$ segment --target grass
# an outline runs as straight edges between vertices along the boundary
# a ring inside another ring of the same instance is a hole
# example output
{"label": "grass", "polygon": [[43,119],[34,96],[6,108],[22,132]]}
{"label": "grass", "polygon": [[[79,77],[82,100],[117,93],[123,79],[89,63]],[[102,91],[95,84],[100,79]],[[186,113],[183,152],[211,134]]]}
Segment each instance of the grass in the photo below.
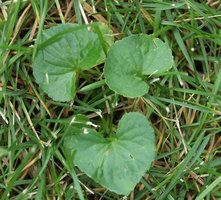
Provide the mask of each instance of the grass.
{"label": "grass", "polygon": [[[65,155],[62,149],[62,141],[65,133],[68,129],[67,122],[72,115],[80,113],[87,115],[95,124],[99,124],[102,132],[107,133],[116,129],[116,124],[123,113],[129,111],[137,111],[142,112],[150,118],[156,133],[157,157],[150,170],[127,198],[131,200],[148,199],[203,199],[210,200],[221,199],[221,136],[220,132],[221,112],[221,51],[220,47],[221,41],[220,25],[221,21],[221,3],[215,0],[199,1],[187,0],[177,1],[140,1],[136,0],[128,1],[88,0],[79,4],[78,0],[41,0],[13,1],[0,1],[0,105],[0,195],[1,199],[104,199],[122,199],[123,197],[115,194],[98,185],[72,165],[69,155]],[[35,82],[32,73],[32,62],[41,39],[41,33],[44,29],[60,23],[86,23],[91,21],[99,21],[110,25],[114,33],[116,40],[132,34],[142,33],[153,34],[167,42],[173,51],[175,63],[173,69],[159,76],[152,76],[147,79],[151,84],[149,93],[141,98],[130,100],[115,94],[103,83],[103,66],[96,67],[83,74],[79,83],[80,88],[74,101],[65,103],[54,102],[44,94]]]}

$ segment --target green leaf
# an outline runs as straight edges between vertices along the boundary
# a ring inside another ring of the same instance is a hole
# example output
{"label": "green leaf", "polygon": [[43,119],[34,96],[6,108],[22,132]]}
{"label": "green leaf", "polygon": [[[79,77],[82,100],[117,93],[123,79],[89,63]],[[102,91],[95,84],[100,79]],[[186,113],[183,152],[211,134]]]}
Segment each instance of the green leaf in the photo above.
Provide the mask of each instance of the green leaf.
{"label": "green leaf", "polygon": [[92,31],[93,31],[98,34],[99,38],[102,43],[103,47],[106,53],[114,43],[113,31],[109,28],[107,24],[99,22],[96,22],[91,24]]}
{"label": "green leaf", "polygon": [[104,186],[110,190],[119,194],[128,195],[130,192],[140,180],[142,176],[150,167],[151,163],[154,159],[155,155],[155,140],[154,131],[145,117],[139,113],[133,112],[124,115],[118,125],[118,129],[116,135],[111,138],[105,138],[94,130],[90,128],[77,129],[73,127],[72,134],[67,136],[64,141],[64,146],[71,151],[75,153],[74,160],[74,164],[80,168],[84,172],[98,183]]}
{"label": "green leaf", "polygon": [[1,147],[0,148],[0,159],[3,155],[4,156],[8,154],[8,152],[5,148]]}
{"label": "green leaf", "polygon": [[127,37],[117,42],[112,46],[108,52],[107,58],[105,63],[104,72],[105,77],[107,85],[114,91],[126,97],[134,98],[136,97],[143,96],[148,90],[148,84],[144,81],[145,75],[150,75],[156,73],[161,73],[171,68],[173,64],[173,58],[172,53],[168,45],[163,42],[159,39],[149,36],[142,34]]}
{"label": "green leaf", "polygon": [[97,34],[91,31],[89,27],[84,25],[68,24],[61,24],[51,28],[44,31],[42,37],[42,44],[40,44],[40,49],[37,54],[33,64],[33,73],[35,77],[36,81],[45,92],[52,98],[57,101],[68,101],[74,98],[76,91],[76,82],[79,71],[85,70],[104,62],[105,56],[102,45],[99,38]]}

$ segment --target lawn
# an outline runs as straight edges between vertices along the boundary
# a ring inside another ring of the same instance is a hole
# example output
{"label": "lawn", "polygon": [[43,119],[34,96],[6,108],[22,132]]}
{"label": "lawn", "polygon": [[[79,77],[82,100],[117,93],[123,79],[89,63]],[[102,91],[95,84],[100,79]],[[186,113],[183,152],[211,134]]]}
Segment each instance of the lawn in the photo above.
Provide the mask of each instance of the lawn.
{"label": "lawn", "polygon": [[[49,199],[62,199],[129,200],[158,199],[179,200],[183,199],[192,200],[221,200],[221,46],[221,4],[219,0],[181,0],[177,1],[161,0],[0,0],[0,176],[0,200],[13,199],[19,200],[34,199],[38,200]],[[136,72],[136,77],[126,80],[123,68],[128,69],[133,66],[131,58],[141,63],[146,56],[135,57],[141,52],[152,53],[157,40],[164,48],[155,60],[158,73],[152,70],[145,73]],[[62,79],[57,78],[56,66],[69,70],[65,62],[80,62],[74,53],[65,57],[65,51],[69,48],[87,60],[73,72],[74,76],[70,80],[66,70]],[[139,38],[152,46],[152,52],[144,43],[130,43],[130,39]],[[121,70],[113,80],[108,79],[109,69]],[[50,31],[57,27],[66,30],[54,36]],[[46,78],[40,73],[50,65],[53,74],[44,74]],[[56,43],[69,34],[70,43]],[[75,50],[75,46],[71,46],[74,37],[81,51]],[[143,85],[133,85],[138,75]],[[39,56],[44,50],[49,52],[47,58]],[[63,55],[65,59],[60,64],[56,59]],[[126,150],[130,153],[130,158],[124,158]],[[118,63],[111,60],[119,55]],[[123,42],[125,46],[121,49],[117,49]],[[51,87],[47,86],[50,79]],[[145,91],[140,91],[144,85]],[[88,38],[93,39],[91,44]],[[53,59],[49,59],[53,53]]]}

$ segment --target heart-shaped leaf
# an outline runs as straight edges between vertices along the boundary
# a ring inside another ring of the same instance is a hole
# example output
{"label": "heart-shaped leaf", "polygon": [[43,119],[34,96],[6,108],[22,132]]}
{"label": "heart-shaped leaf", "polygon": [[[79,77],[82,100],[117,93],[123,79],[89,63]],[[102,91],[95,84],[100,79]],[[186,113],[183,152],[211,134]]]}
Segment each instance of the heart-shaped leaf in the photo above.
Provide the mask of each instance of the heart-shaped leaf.
{"label": "heart-shaped leaf", "polygon": [[[105,61],[105,56],[102,45],[97,33],[93,32],[92,28],[90,26],[71,24],[62,24],[51,28],[44,31],[42,35],[42,44],[40,44],[40,49],[37,53],[33,66],[33,73],[37,82],[41,87],[49,96],[55,100],[60,101],[68,101],[74,98],[76,91],[76,83],[78,72],[88,69],[101,63]],[[102,33],[103,27],[101,31]]]}
{"label": "heart-shaped leaf", "polygon": [[91,27],[92,31],[98,34],[100,40],[101,40],[103,48],[104,48],[104,49],[106,53],[109,49],[114,43],[113,31],[109,28],[107,24],[99,22],[95,22],[91,24]]}
{"label": "heart-shaped leaf", "polygon": [[140,180],[142,176],[149,168],[155,156],[155,140],[154,131],[145,117],[139,113],[133,112],[124,115],[118,125],[118,129],[116,135],[111,138],[105,138],[94,130],[90,128],[74,129],[71,135],[65,136],[64,145],[69,151],[75,152],[74,163],[77,166],[90,177],[100,184],[113,191],[119,194],[128,195],[130,192]]}
{"label": "heart-shaped leaf", "polygon": [[159,39],[149,36],[142,34],[127,37],[117,42],[112,46],[108,52],[107,58],[105,63],[104,72],[105,77],[107,85],[115,92],[127,97],[133,98],[137,97],[142,96],[148,91],[148,84],[143,80],[145,75],[163,72],[171,68],[173,64],[173,58],[172,53],[168,45],[163,42]]}

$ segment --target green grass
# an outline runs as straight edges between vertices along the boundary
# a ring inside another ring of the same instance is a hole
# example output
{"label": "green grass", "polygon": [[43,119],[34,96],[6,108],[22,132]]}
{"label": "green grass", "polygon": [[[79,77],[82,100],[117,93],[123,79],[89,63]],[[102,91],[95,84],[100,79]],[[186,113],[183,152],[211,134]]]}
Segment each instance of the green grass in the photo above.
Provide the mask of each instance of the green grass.
{"label": "green grass", "polygon": [[[136,1],[105,1],[88,0],[84,3],[79,4],[77,0],[69,1],[49,0],[7,1],[0,1],[0,148],[0,199],[112,199],[122,199],[122,196],[117,195],[101,187],[72,165],[70,155],[66,155],[62,148],[62,141],[68,128],[67,121],[75,114],[85,114],[96,124],[100,125],[100,131],[107,134],[111,129],[116,130],[116,125],[123,113],[130,111],[136,111],[143,112],[152,122],[156,133],[157,157],[150,170],[143,178],[128,198],[132,200],[147,199],[207,199],[221,199],[221,110],[221,48],[221,33],[220,29],[221,17],[221,3],[215,0],[205,1],[182,0],[177,3],[170,1]],[[159,77],[154,75],[147,80],[151,83],[149,93],[141,98],[129,100],[113,93],[103,82],[103,66],[96,67],[83,74],[79,83],[79,90],[74,101],[65,103],[54,102],[44,94],[35,82],[32,73],[32,62],[41,39],[41,33],[44,29],[60,23],[85,23],[85,21],[101,21],[111,26],[116,40],[132,34],[142,33],[153,34],[168,43],[173,52],[175,63],[173,68]],[[101,111],[102,117],[98,116]]]}

